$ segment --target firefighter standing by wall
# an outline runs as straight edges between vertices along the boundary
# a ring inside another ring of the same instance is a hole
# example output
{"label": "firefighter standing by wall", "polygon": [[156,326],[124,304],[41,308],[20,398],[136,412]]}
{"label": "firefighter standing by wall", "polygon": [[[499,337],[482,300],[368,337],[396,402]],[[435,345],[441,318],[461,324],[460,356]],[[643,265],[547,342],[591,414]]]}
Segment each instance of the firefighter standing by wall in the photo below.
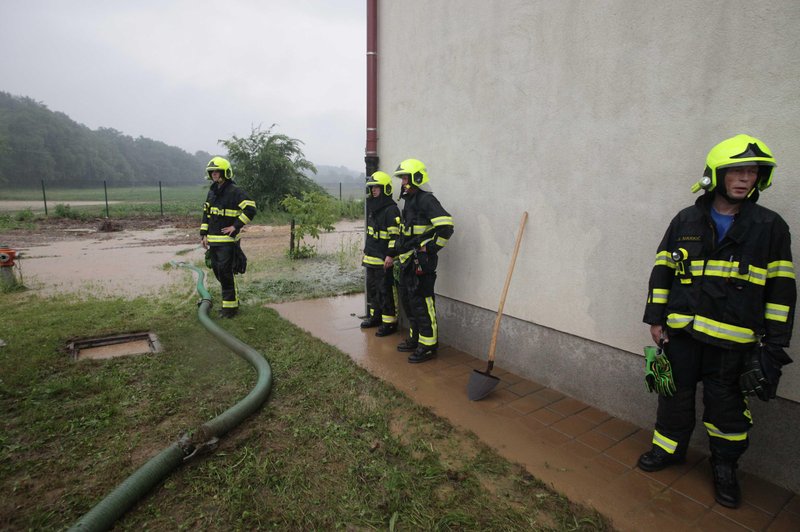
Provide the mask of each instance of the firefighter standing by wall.
{"label": "firefighter standing by wall", "polygon": [[209,251],[211,267],[221,285],[222,307],[218,315],[223,318],[232,318],[238,311],[239,305],[238,294],[234,276],[236,264],[241,262],[240,229],[254,218],[256,211],[255,202],[249,199],[246,193],[232,182],[233,172],[229,161],[221,157],[214,157],[208,164],[206,170],[207,178],[212,181],[204,207],[200,231],[203,247]]}
{"label": "firefighter standing by wall", "polygon": [[365,244],[362,264],[366,269],[368,316],[361,324],[361,328],[379,327],[375,335],[380,337],[390,335],[397,331],[397,312],[398,298],[392,269],[396,240],[399,234],[400,212],[392,196],[391,176],[383,172],[377,171],[367,181],[368,196],[366,201],[367,211],[367,223]]}
{"label": "firefighter standing by wall", "polygon": [[438,342],[434,290],[439,251],[446,246],[454,230],[453,219],[432,193],[419,188],[429,180],[425,166],[420,160],[408,159],[401,162],[394,174],[402,180],[401,198],[405,200],[402,215],[401,234],[397,244],[397,257],[401,264],[400,288],[402,301],[410,322],[409,336],[396,348],[402,352],[412,352],[408,359],[411,364],[429,360],[437,354]]}
{"label": "firefighter standing by wall", "polygon": [[644,471],[656,471],[683,461],[695,422],[695,391],[697,382],[703,381],[704,422],[709,438],[716,502],[733,509],[740,505],[740,490],[736,476],[737,461],[748,447],[748,432],[753,422],[748,406],[748,396],[756,395],[763,400],[774,398],[782,366],[792,361],[782,348],[789,346],[796,300],[795,274],[791,256],[789,227],[777,213],[756,204],[760,192],[771,186],[775,161],[768,147],[756,138],[740,134],[715,146],[708,154],[704,177],[692,190],[706,189],[705,194],[673,219],[659,247],[650,279],[644,322],[649,324],[653,340],[662,345],[671,364],[676,390],[672,396],[660,395],[652,449],[641,456],[637,464]]}

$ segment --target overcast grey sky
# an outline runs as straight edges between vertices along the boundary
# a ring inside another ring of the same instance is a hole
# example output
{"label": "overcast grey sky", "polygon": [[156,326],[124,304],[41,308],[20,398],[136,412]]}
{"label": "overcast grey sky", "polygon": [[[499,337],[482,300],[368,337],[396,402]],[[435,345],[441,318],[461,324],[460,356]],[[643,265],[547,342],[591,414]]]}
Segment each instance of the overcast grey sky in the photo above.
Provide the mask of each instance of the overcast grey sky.
{"label": "overcast grey sky", "polygon": [[214,154],[224,151],[216,140],[249,135],[252,126],[277,124],[276,131],[304,141],[304,154],[315,164],[343,166],[362,171],[365,141],[366,1],[357,0],[0,0],[0,91],[33,98],[91,128],[111,127],[133,137],[146,136],[191,151],[204,150]]}

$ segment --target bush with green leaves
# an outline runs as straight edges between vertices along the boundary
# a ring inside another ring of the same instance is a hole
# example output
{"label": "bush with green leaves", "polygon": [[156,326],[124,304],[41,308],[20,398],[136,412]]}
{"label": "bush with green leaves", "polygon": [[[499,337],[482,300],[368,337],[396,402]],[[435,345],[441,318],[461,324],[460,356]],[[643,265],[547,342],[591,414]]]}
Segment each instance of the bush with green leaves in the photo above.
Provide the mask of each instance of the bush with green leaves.
{"label": "bush with green leaves", "polygon": [[333,199],[325,193],[303,191],[300,198],[288,195],[281,201],[281,205],[285,208],[295,222],[294,233],[296,240],[296,248],[288,250],[292,258],[306,258],[316,254],[307,248],[312,247],[302,241],[307,237],[319,240],[320,231],[332,231],[339,214],[337,207]]}

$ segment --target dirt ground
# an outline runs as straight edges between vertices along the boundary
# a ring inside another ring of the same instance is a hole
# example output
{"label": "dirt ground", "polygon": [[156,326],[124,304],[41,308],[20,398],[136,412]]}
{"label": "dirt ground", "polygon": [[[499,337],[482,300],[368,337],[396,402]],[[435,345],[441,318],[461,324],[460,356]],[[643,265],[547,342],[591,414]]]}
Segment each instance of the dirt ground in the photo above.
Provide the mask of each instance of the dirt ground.
{"label": "dirt ground", "polygon": [[[15,273],[27,287],[44,295],[84,292],[100,296],[114,296],[131,297],[159,292],[185,280],[185,272],[165,267],[171,260],[193,262],[202,258],[204,251],[201,247],[196,219],[183,217],[166,217],[162,219],[133,218],[107,220],[100,218],[88,221],[61,219],[38,222],[34,229],[22,229],[6,231],[0,237],[0,243],[18,251],[19,258]],[[270,226],[250,225],[243,230],[243,246],[249,257],[284,253],[289,247],[289,226]],[[362,237],[362,221],[341,221],[333,232],[324,234],[316,245],[320,253],[334,253],[343,246],[358,245]]]}

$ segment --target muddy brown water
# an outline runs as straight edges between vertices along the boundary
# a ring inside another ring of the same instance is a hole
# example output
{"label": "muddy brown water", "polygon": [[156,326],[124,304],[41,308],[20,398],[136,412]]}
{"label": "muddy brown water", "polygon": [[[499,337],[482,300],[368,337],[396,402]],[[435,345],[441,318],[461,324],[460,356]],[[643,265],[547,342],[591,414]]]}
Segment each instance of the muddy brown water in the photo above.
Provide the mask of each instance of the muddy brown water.
{"label": "muddy brown water", "polygon": [[[200,244],[198,231],[194,228],[183,228],[167,226],[143,230],[133,229],[107,233],[100,232],[92,227],[49,228],[46,232],[15,231],[0,235],[0,243],[7,244],[20,253],[18,273],[27,287],[44,295],[82,292],[99,296],[114,296],[131,297],[159,293],[179,283],[186,283],[185,271],[164,267],[171,261],[193,262],[202,259],[204,251]],[[289,245],[289,226],[261,226],[255,225],[246,227],[242,240],[245,251],[250,257],[284,253]],[[361,246],[363,221],[344,221],[336,224],[334,232],[322,234],[319,242],[313,242],[320,253],[335,253],[340,250]]]}

